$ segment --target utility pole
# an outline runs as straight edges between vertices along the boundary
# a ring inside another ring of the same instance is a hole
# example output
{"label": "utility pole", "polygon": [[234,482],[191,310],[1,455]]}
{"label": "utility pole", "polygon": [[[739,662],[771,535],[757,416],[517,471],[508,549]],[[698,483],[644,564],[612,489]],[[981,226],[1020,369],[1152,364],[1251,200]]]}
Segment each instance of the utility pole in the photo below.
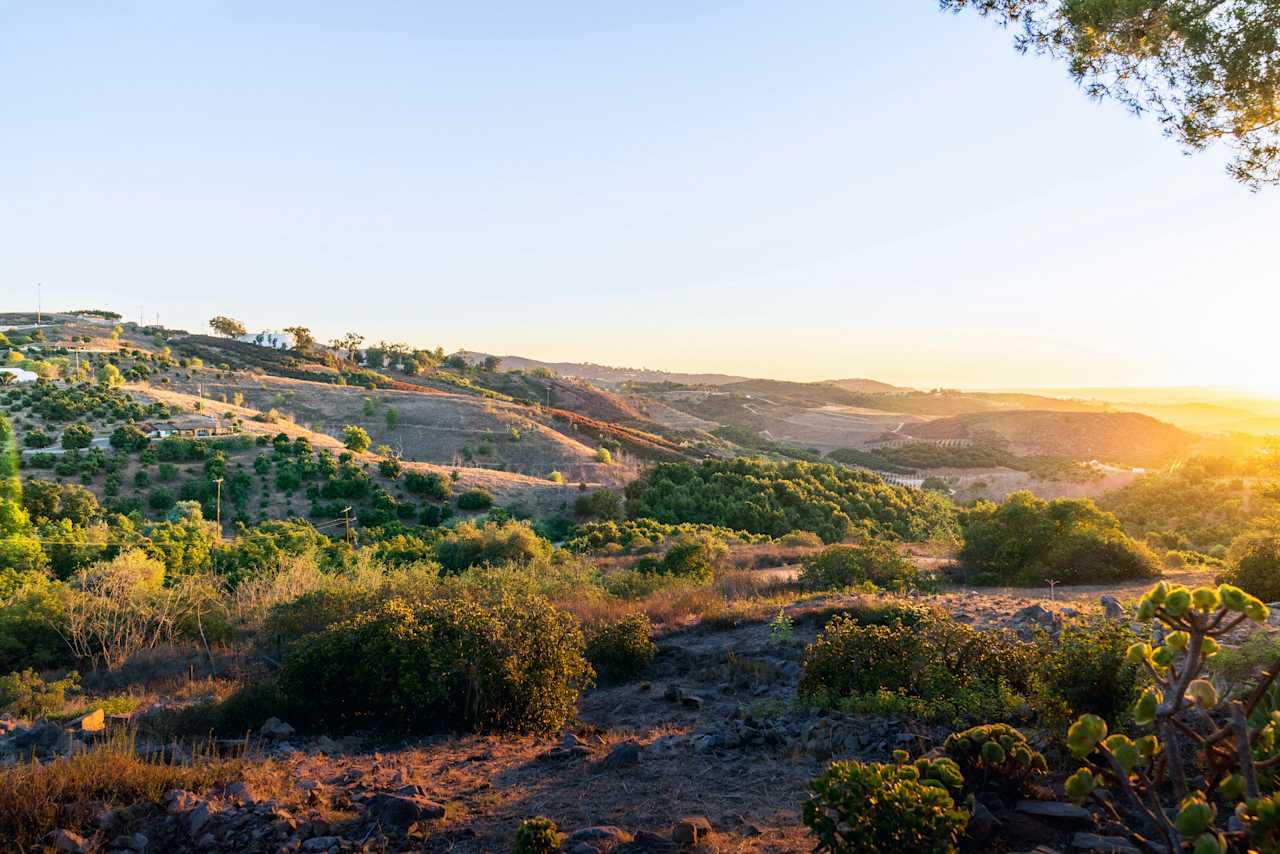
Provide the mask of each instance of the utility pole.
{"label": "utility pole", "polygon": [[221,541],[222,537],[221,514],[221,486],[224,479],[220,477],[213,480],[217,486],[216,497],[216,521],[218,533],[218,540]]}
{"label": "utility pole", "polygon": [[350,544],[352,539],[352,535],[350,515],[352,508],[348,506],[342,510],[344,520],[345,532],[345,540]]}

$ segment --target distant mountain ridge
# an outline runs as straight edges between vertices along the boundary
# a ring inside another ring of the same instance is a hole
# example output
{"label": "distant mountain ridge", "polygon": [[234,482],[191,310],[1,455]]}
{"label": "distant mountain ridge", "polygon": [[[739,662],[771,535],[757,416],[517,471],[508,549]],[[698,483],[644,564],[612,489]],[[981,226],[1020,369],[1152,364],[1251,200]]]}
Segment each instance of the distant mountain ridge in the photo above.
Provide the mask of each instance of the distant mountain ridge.
{"label": "distant mountain ridge", "polygon": [[[642,382],[653,383],[670,382],[679,384],[716,386],[745,381],[749,377],[712,373],[689,373],[603,365],[586,362],[551,362],[511,355],[499,356],[503,368],[507,370],[524,370],[547,369],[561,376],[581,379],[613,385],[629,382]],[[461,350],[457,353],[473,363],[482,362],[489,354],[477,351]]]}

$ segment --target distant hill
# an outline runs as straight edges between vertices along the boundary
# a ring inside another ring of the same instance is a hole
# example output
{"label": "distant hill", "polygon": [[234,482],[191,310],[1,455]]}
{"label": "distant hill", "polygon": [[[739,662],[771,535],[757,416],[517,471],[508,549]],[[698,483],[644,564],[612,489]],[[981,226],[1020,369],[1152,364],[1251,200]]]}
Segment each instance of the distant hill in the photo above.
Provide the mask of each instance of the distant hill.
{"label": "distant hill", "polygon": [[848,378],[825,381],[823,384],[833,385],[849,391],[859,393],[884,394],[911,392],[915,389],[890,384],[866,378]]}
{"label": "distant hill", "polygon": [[[517,356],[499,356],[504,370],[526,370],[547,369],[561,376],[583,379],[608,385],[618,385],[625,382],[658,383],[666,382],[689,385],[710,385],[715,386],[742,381],[745,377],[713,373],[687,373],[601,365],[592,363],[570,362],[549,362]],[[489,354],[483,352],[462,350],[457,352],[473,364],[482,362]]]}
{"label": "distant hill", "polygon": [[913,437],[931,439],[960,438],[995,444],[1020,454],[1041,454],[1146,467],[1163,465],[1178,457],[1197,441],[1198,437],[1170,424],[1140,413],[1068,412],[1021,410],[969,414],[907,425],[903,430]]}

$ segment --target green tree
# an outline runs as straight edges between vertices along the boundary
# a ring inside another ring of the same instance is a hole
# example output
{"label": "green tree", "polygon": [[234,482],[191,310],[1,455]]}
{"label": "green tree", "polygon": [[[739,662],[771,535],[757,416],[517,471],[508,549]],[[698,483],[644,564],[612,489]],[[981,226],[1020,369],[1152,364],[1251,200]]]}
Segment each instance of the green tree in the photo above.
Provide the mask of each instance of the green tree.
{"label": "green tree", "polygon": [[93,431],[89,426],[81,423],[75,423],[67,427],[62,434],[61,443],[62,448],[69,450],[74,449],[81,449],[89,447],[93,438]]}
{"label": "green tree", "polygon": [[292,335],[294,339],[294,344],[293,349],[298,352],[304,354],[309,354],[316,344],[316,340],[313,336],[309,328],[300,326],[291,326],[285,328],[283,331]]}
{"label": "green tree", "polygon": [[969,8],[1020,28],[1015,44],[1020,51],[1031,50],[1067,61],[1072,76],[1092,98],[1112,98],[1136,113],[1153,113],[1166,133],[1196,152],[1220,140],[1236,151],[1228,172],[1236,179],[1252,187],[1280,183],[1280,0],[940,0],[941,8],[959,11]]}
{"label": "green tree", "polygon": [[223,316],[215,316],[209,322],[209,326],[217,333],[228,338],[236,338],[245,334],[246,330],[244,325],[240,322],[229,317]]}
{"label": "green tree", "polygon": [[102,365],[96,372],[96,378],[98,383],[109,388],[115,388],[124,384],[124,379],[119,369],[113,364],[108,362]]}
{"label": "green tree", "polygon": [[357,425],[347,425],[343,428],[344,446],[349,450],[356,453],[362,453],[368,450],[371,445],[371,438],[365,429]]}
{"label": "green tree", "polygon": [[398,412],[392,408],[387,408],[384,414],[387,431],[393,431],[398,427],[399,419]]}

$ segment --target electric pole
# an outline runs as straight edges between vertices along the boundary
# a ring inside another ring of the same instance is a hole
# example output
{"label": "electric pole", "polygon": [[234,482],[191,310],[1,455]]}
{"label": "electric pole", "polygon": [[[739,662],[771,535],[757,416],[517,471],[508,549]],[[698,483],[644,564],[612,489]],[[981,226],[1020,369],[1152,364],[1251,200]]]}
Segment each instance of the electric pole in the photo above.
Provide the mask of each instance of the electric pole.
{"label": "electric pole", "polygon": [[213,480],[217,486],[216,497],[216,520],[219,542],[222,538],[221,513],[221,485],[224,479],[220,477]]}
{"label": "electric pole", "polygon": [[352,508],[348,506],[342,509],[345,529],[345,540],[350,544],[352,539],[352,535],[350,515]]}

